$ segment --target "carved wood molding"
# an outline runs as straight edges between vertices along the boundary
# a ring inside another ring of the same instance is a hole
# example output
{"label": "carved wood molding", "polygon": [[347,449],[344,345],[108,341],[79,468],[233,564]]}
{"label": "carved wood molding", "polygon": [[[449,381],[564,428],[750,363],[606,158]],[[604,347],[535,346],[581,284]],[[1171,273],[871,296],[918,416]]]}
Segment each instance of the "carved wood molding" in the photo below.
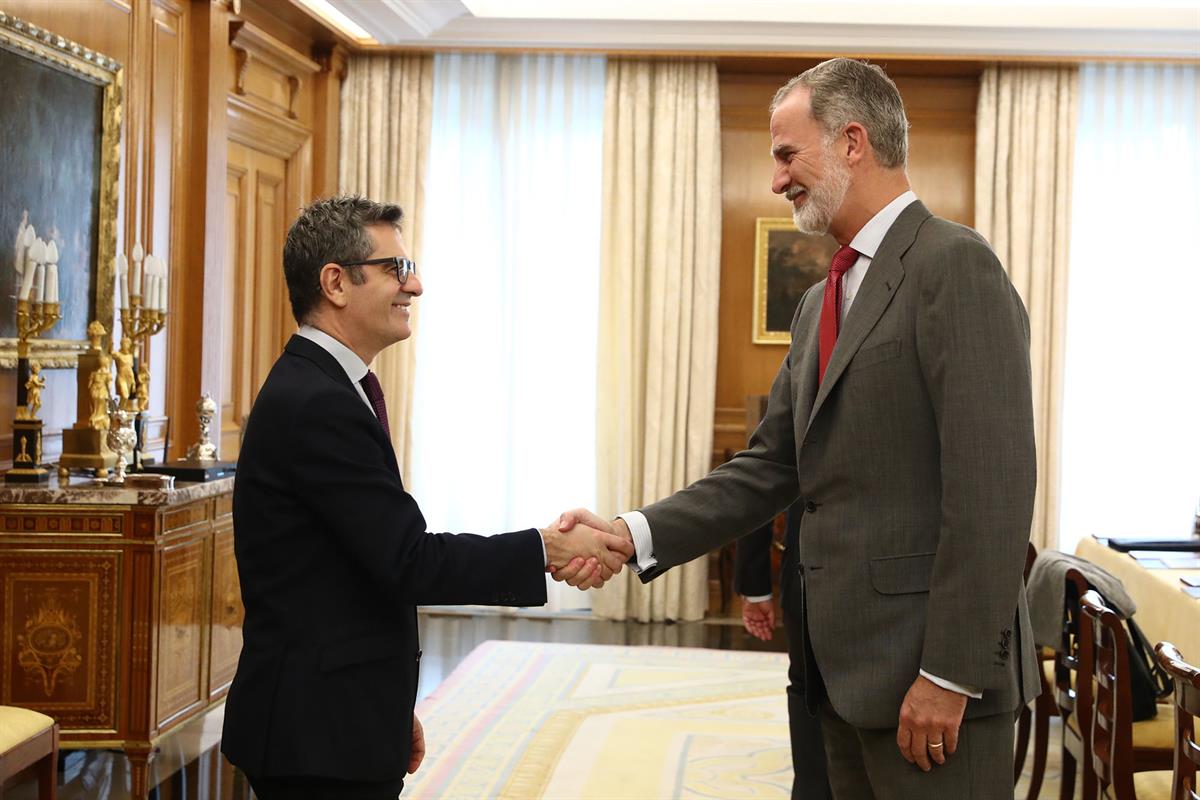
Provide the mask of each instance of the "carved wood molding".
{"label": "carved wood molding", "polygon": [[311,137],[312,133],[310,129],[298,123],[281,118],[261,109],[237,95],[230,94],[227,99],[228,136],[231,140],[285,159],[290,159]]}
{"label": "carved wood molding", "polygon": [[321,65],[285,44],[256,26],[242,19],[234,19],[229,22],[229,41],[236,54],[237,62],[235,89],[236,94],[245,95],[245,77],[251,60],[259,62],[286,77],[289,87],[287,117],[296,120],[295,101],[303,78],[321,71]]}
{"label": "carved wood molding", "polygon": [[315,54],[317,62],[320,66],[322,71],[330,74],[340,82],[345,80],[347,74],[349,51],[339,43],[329,45],[322,45]]}

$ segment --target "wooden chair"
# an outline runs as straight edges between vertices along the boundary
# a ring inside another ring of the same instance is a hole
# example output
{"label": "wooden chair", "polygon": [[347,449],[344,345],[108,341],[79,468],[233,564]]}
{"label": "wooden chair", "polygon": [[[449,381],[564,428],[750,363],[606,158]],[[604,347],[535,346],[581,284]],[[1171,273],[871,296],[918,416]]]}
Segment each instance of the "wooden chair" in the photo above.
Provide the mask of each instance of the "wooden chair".
{"label": "wooden chair", "polygon": [[[1053,653],[1047,649],[1039,655],[1044,667],[1039,674],[1041,687],[1032,709],[1028,706],[1022,707],[1017,724],[1014,769],[1014,783],[1018,783],[1023,770],[1032,732],[1032,748],[1033,756],[1027,800],[1037,800],[1044,780],[1049,747],[1049,718],[1059,715],[1051,685],[1053,675]],[[1037,554],[1037,548],[1030,542],[1023,576],[1026,585]]]}
{"label": "wooden chair", "polygon": [[[1155,800],[1166,798],[1171,776],[1167,771],[1138,771],[1134,756],[1130,669],[1127,634],[1119,616],[1106,606],[1098,592],[1090,590],[1083,595],[1080,604],[1082,614],[1081,647],[1091,653],[1093,697],[1090,732],[1085,734],[1091,755],[1090,764],[1085,764],[1085,774],[1093,773],[1097,797],[1115,800]],[[1087,684],[1086,673],[1080,673],[1080,685]]]}
{"label": "wooden chair", "polygon": [[1175,739],[1173,776],[1170,800],[1200,800],[1200,788],[1197,784],[1197,772],[1200,765],[1200,746],[1197,742],[1196,718],[1200,716],[1200,668],[1186,662],[1176,647],[1168,642],[1160,642],[1155,649],[1160,664],[1169,672],[1175,684]]}
{"label": "wooden chair", "polygon": [[4,795],[4,787],[9,779],[21,773],[32,770],[37,776],[39,791],[38,800],[55,800],[57,788],[58,745],[59,727],[52,718],[37,712],[18,707],[0,706],[0,796]]}
{"label": "wooden chair", "polygon": [[1091,675],[1093,671],[1090,632],[1084,630],[1080,623],[1079,599],[1089,590],[1088,582],[1080,572],[1072,568],[1067,571],[1065,579],[1066,587],[1060,650],[1053,661],[1054,700],[1062,721],[1062,777],[1060,789],[1060,800],[1072,800],[1075,796],[1075,780],[1078,766],[1083,764],[1082,797],[1088,800],[1096,796],[1094,775],[1087,765],[1092,761],[1088,737],[1091,728],[1092,698],[1092,680],[1079,680],[1079,675]]}

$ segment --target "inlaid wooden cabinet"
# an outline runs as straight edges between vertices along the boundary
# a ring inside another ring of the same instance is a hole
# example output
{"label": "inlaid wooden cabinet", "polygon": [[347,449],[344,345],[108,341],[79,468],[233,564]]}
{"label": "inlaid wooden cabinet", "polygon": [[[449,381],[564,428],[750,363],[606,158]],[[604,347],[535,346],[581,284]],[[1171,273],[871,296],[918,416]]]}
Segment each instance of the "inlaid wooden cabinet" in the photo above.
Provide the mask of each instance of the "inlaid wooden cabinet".
{"label": "inlaid wooden cabinet", "polygon": [[178,724],[222,700],[234,675],[241,646],[242,605],[233,548],[232,477],[206,484],[188,484],[171,491],[86,487],[32,488],[0,486],[0,704],[31,708],[55,717],[61,728],[62,747],[122,747],[132,760],[134,797],[147,797],[147,766],[157,740]]}

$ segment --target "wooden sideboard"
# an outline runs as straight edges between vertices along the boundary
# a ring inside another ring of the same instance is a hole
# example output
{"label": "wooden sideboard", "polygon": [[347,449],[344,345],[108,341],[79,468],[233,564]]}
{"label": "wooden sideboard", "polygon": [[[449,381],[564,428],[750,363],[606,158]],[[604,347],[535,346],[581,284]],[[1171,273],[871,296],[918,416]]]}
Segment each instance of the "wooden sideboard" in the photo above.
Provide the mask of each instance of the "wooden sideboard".
{"label": "wooden sideboard", "polygon": [[0,486],[0,703],[38,710],[58,720],[63,748],[122,748],[131,760],[134,798],[146,798],[148,766],[158,739],[180,723],[222,701],[235,672],[242,641],[243,612],[233,544],[232,503],[233,477],[207,483],[183,484],[172,490],[95,487],[83,481],[52,488]]}

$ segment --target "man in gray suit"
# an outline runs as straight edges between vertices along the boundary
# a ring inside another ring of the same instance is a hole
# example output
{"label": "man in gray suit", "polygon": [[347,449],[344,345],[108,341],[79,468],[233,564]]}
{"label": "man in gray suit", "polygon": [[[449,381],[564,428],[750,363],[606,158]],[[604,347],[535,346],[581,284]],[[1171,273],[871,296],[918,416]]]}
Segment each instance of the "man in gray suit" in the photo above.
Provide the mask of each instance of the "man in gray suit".
{"label": "man in gray suit", "polygon": [[[1039,691],[1022,576],[1036,484],[1027,313],[996,257],[977,232],[933,216],[911,191],[906,173],[908,123],[896,85],[878,67],[839,57],[812,68],[781,87],[771,106],[773,191],[792,201],[795,224],[804,233],[831,233],[841,246],[827,278],[802,297],[791,327],[791,346],[771,389],[768,408],[747,449],[686,490],[609,523],[636,544],[637,569],[646,581],[752,530],[798,499],[804,510],[794,548],[789,614],[800,637],[808,708],[821,716],[833,794],[838,798],[1012,798],[1013,713]],[[606,522],[581,509],[563,516],[599,526]]]}

